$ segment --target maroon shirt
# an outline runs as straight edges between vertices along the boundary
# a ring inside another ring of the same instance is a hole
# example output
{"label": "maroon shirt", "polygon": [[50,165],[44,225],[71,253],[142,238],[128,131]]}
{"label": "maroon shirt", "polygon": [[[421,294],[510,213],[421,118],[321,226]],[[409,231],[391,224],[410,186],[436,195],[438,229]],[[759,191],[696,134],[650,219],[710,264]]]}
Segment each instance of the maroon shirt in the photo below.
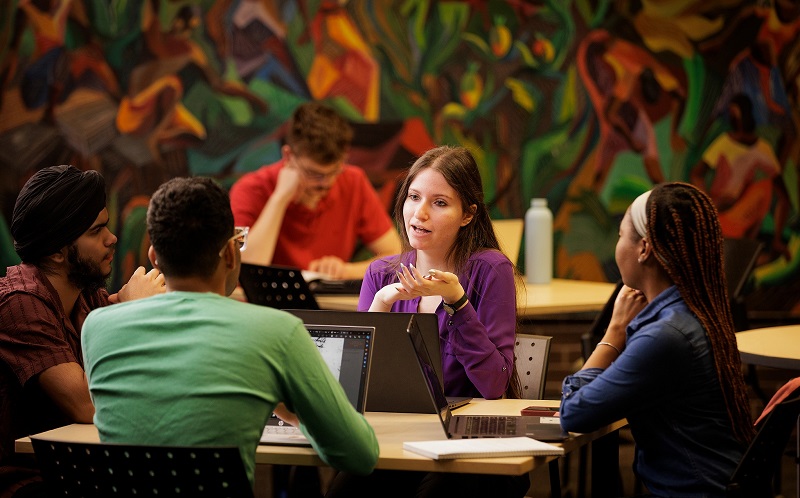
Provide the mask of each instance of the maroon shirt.
{"label": "maroon shirt", "polygon": [[74,362],[83,365],[80,337],[80,331],[87,314],[93,309],[109,304],[107,291],[102,289],[94,293],[81,293],[70,317],[66,316],[57,292],[42,272],[33,265],[23,263],[8,268],[6,277],[0,279],[0,492],[10,479],[11,465],[18,465],[22,462],[15,462],[14,439],[72,423],[39,387],[37,380],[39,374],[49,368],[63,363]]}

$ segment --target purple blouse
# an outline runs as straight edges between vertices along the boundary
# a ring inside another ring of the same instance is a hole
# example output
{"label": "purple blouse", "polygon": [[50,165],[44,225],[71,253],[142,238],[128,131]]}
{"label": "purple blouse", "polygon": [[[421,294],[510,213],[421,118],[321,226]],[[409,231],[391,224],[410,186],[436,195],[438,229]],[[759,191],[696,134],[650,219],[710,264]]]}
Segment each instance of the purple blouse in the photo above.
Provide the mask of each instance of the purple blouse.
{"label": "purple blouse", "polygon": [[[514,369],[514,349],[516,329],[516,290],[513,266],[507,257],[498,251],[488,250],[473,254],[459,274],[459,280],[468,295],[469,303],[451,318],[440,304],[435,312],[438,318],[445,394],[449,396],[467,396],[494,399],[502,397],[507,388]],[[372,261],[363,280],[358,307],[359,311],[368,311],[376,293],[385,286],[397,281],[394,264],[398,255]],[[410,300],[400,300],[393,304],[391,311],[402,312],[418,312],[420,297]],[[401,261],[407,266],[416,262],[416,251],[400,254]]]}

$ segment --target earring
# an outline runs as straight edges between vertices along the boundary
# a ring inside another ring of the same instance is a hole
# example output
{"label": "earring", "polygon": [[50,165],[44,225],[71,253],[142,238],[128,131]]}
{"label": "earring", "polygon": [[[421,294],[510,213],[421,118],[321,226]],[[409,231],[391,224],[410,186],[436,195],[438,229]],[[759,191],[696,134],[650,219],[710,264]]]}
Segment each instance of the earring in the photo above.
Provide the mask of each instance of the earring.
{"label": "earring", "polygon": [[638,258],[638,260],[637,260],[639,264],[643,263],[643,258]]}

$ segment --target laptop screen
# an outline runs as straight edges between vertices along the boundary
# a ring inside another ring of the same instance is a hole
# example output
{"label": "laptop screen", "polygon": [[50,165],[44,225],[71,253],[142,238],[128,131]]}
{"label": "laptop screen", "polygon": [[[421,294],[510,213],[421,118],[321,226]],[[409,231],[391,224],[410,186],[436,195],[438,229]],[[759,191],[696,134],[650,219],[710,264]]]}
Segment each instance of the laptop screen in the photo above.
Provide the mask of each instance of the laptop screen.
{"label": "laptop screen", "polygon": [[411,341],[421,370],[430,394],[432,401],[435,405],[443,425],[445,432],[449,434],[449,428],[451,415],[451,411],[448,407],[448,402],[440,383],[427,348],[415,317],[409,321],[408,333]]}
{"label": "laptop screen", "polygon": [[343,387],[348,398],[356,410],[363,413],[366,397],[367,385],[372,346],[375,328],[351,326],[305,324],[306,327],[330,370]]}

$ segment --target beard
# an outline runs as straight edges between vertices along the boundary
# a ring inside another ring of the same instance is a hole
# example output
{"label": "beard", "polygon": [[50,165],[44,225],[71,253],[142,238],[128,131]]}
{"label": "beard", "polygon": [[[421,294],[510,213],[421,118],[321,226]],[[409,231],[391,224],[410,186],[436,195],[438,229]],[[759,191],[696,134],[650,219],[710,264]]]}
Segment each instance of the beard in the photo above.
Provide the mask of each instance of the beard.
{"label": "beard", "polygon": [[105,288],[107,280],[111,273],[104,274],[99,264],[87,259],[82,258],[79,254],[76,246],[72,245],[68,248],[67,259],[69,264],[69,268],[67,276],[70,283],[83,291],[95,292],[101,288]]}

